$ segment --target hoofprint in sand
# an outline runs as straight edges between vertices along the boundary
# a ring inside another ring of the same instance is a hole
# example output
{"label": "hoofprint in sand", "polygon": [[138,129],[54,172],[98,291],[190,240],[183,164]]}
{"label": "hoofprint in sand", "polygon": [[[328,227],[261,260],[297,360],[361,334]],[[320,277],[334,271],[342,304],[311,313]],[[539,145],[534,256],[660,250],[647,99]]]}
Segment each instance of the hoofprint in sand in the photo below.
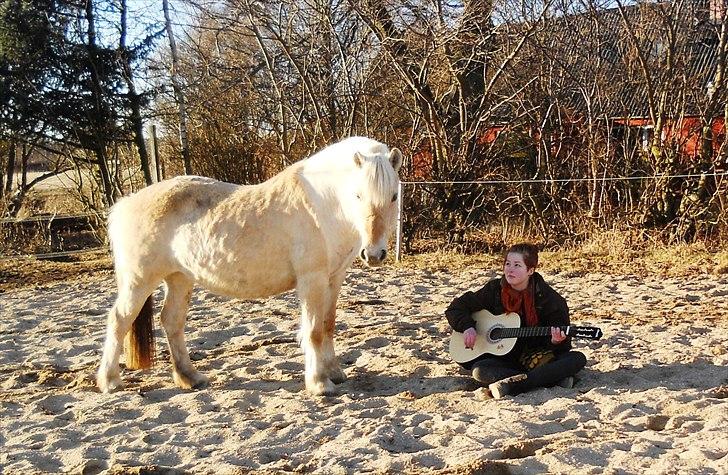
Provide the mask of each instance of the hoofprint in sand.
{"label": "hoofprint in sand", "polygon": [[348,377],[334,397],[313,397],[303,390],[303,357],[296,341],[299,316],[296,294],[289,293],[264,300],[239,301],[195,290],[187,327],[188,344],[198,368],[213,379],[209,388],[197,392],[173,387],[163,334],[158,330],[156,367],[146,372],[123,371],[124,391],[101,395],[93,384],[93,373],[100,358],[106,313],[114,298],[113,278],[109,273],[0,294],[0,473],[72,472],[85,473],[122,472],[138,466],[202,473],[233,473],[243,471],[345,473],[378,472],[511,473],[728,473],[728,276],[701,275],[684,278],[552,274],[544,276],[569,299],[573,322],[601,327],[606,335],[598,342],[574,341],[589,361],[573,390],[557,387],[493,401],[445,353],[450,332],[442,312],[452,298],[496,275],[479,270],[429,271],[390,266],[379,270],[351,269],[343,289],[337,317],[336,348]]}

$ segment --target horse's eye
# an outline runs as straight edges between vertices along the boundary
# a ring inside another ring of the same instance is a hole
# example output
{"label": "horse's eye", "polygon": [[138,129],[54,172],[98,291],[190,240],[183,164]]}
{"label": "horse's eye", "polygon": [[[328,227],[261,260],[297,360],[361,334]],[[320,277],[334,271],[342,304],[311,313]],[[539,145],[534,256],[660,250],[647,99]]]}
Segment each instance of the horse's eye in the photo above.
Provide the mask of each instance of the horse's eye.
{"label": "horse's eye", "polygon": [[357,194],[355,195],[358,200],[361,200],[361,198],[360,194]]}
{"label": "horse's eye", "polygon": [[396,192],[393,196],[391,201],[394,202],[397,200],[397,194]]}

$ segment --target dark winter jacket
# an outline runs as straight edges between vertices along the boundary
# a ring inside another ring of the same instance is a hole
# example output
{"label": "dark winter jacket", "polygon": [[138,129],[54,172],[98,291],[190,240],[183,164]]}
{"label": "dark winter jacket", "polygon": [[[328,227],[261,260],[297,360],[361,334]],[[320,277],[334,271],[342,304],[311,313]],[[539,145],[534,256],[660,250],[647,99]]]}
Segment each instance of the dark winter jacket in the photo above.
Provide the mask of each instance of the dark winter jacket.
{"label": "dark winter jacket", "polygon": [[[470,316],[475,312],[485,309],[495,315],[507,313],[501,301],[501,279],[493,279],[475,292],[469,291],[453,300],[445,312],[449,324],[455,331],[462,332],[471,327],[475,327],[475,321]],[[539,321],[539,326],[566,326],[570,324],[568,306],[566,300],[547,284],[539,273],[535,272],[531,277],[535,287],[535,306]],[[547,348],[559,353],[567,351],[571,349],[570,337],[558,345],[551,344],[551,336],[537,337],[519,340],[511,355],[519,355],[525,348]],[[521,315],[521,326],[525,326],[525,316]]]}

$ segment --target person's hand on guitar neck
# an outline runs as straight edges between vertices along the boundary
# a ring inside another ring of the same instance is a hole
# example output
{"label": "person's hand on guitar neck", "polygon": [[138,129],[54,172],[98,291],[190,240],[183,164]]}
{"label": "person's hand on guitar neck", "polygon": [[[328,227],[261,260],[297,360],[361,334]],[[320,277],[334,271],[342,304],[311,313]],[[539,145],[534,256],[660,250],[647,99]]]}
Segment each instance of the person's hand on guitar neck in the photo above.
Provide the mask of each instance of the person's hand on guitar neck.
{"label": "person's hand on guitar neck", "polygon": [[556,327],[551,327],[551,340],[552,344],[559,344],[566,340],[567,336],[563,330],[560,329],[562,328]]}
{"label": "person's hand on guitar neck", "polygon": [[470,327],[463,332],[464,344],[465,347],[471,349],[474,347],[477,335],[476,328]]}

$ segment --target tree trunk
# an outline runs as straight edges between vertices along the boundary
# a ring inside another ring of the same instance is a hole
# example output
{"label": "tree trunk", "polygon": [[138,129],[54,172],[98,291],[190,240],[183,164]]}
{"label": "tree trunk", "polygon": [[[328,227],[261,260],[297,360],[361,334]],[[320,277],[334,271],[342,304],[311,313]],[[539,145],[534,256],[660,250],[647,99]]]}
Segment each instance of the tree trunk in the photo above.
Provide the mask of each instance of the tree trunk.
{"label": "tree trunk", "polygon": [[4,184],[4,194],[9,195],[12,190],[13,182],[14,178],[14,174],[16,155],[16,151],[17,145],[15,141],[11,141],[9,145],[6,168],[6,181]]}
{"label": "tree trunk", "polygon": [[[6,170],[5,168],[7,164],[0,160],[0,203],[5,195],[5,180]],[[13,149],[10,143],[8,146],[8,153],[6,158],[9,158],[10,152]]]}
{"label": "tree trunk", "polygon": [[162,170],[158,147],[156,127],[153,123],[148,127],[149,141],[150,139],[151,156],[155,165],[156,179],[158,181],[164,180],[164,175]]}
{"label": "tree trunk", "polygon": [[[7,209],[8,215],[13,218],[17,217],[22,205],[24,199],[31,186],[28,185],[27,165],[33,149],[33,147],[28,150],[27,144],[23,142],[21,150],[20,161],[21,172],[17,190],[13,193],[8,192],[9,202],[8,200]],[[14,153],[13,161],[15,162],[16,158]],[[11,148],[16,149],[16,144]]]}
{"label": "tree trunk", "polygon": [[[86,17],[88,24],[87,30],[88,38],[87,51],[88,49],[88,69],[90,74],[91,82],[92,99],[94,104],[97,120],[101,121],[105,116],[103,106],[103,89],[100,76],[99,75],[98,66],[95,23],[95,16],[93,8],[93,1],[89,0],[86,3]],[[97,165],[103,188],[105,205],[109,207],[113,205],[115,201],[115,195],[111,175],[106,157],[106,152],[107,138],[104,134],[105,124],[101,122],[96,122],[97,127],[93,141],[92,151],[95,155]]]}
{"label": "tree trunk", "polygon": [[121,0],[121,20],[120,49],[122,56],[122,65],[124,72],[124,77],[127,85],[131,109],[131,116],[134,132],[134,141],[138,151],[140,159],[140,166],[143,173],[146,185],[151,185],[153,181],[150,169],[150,164],[143,133],[143,123],[141,111],[141,99],[135,88],[134,81],[133,72],[126,44],[127,28],[127,0]]}
{"label": "tree trunk", "polygon": [[171,77],[175,98],[177,102],[179,114],[179,134],[185,171],[186,174],[192,174],[192,169],[190,159],[187,130],[187,117],[185,101],[185,97],[178,79],[179,57],[169,13],[169,4],[168,0],[163,0],[163,8],[165,20],[165,25],[170,46],[172,61]]}
{"label": "tree trunk", "polygon": [[99,170],[99,174],[103,188],[105,205],[110,208],[115,202],[115,195],[111,175],[106,158],[105,151],[100,147],[94,150],[96,157],[96,161]]}

